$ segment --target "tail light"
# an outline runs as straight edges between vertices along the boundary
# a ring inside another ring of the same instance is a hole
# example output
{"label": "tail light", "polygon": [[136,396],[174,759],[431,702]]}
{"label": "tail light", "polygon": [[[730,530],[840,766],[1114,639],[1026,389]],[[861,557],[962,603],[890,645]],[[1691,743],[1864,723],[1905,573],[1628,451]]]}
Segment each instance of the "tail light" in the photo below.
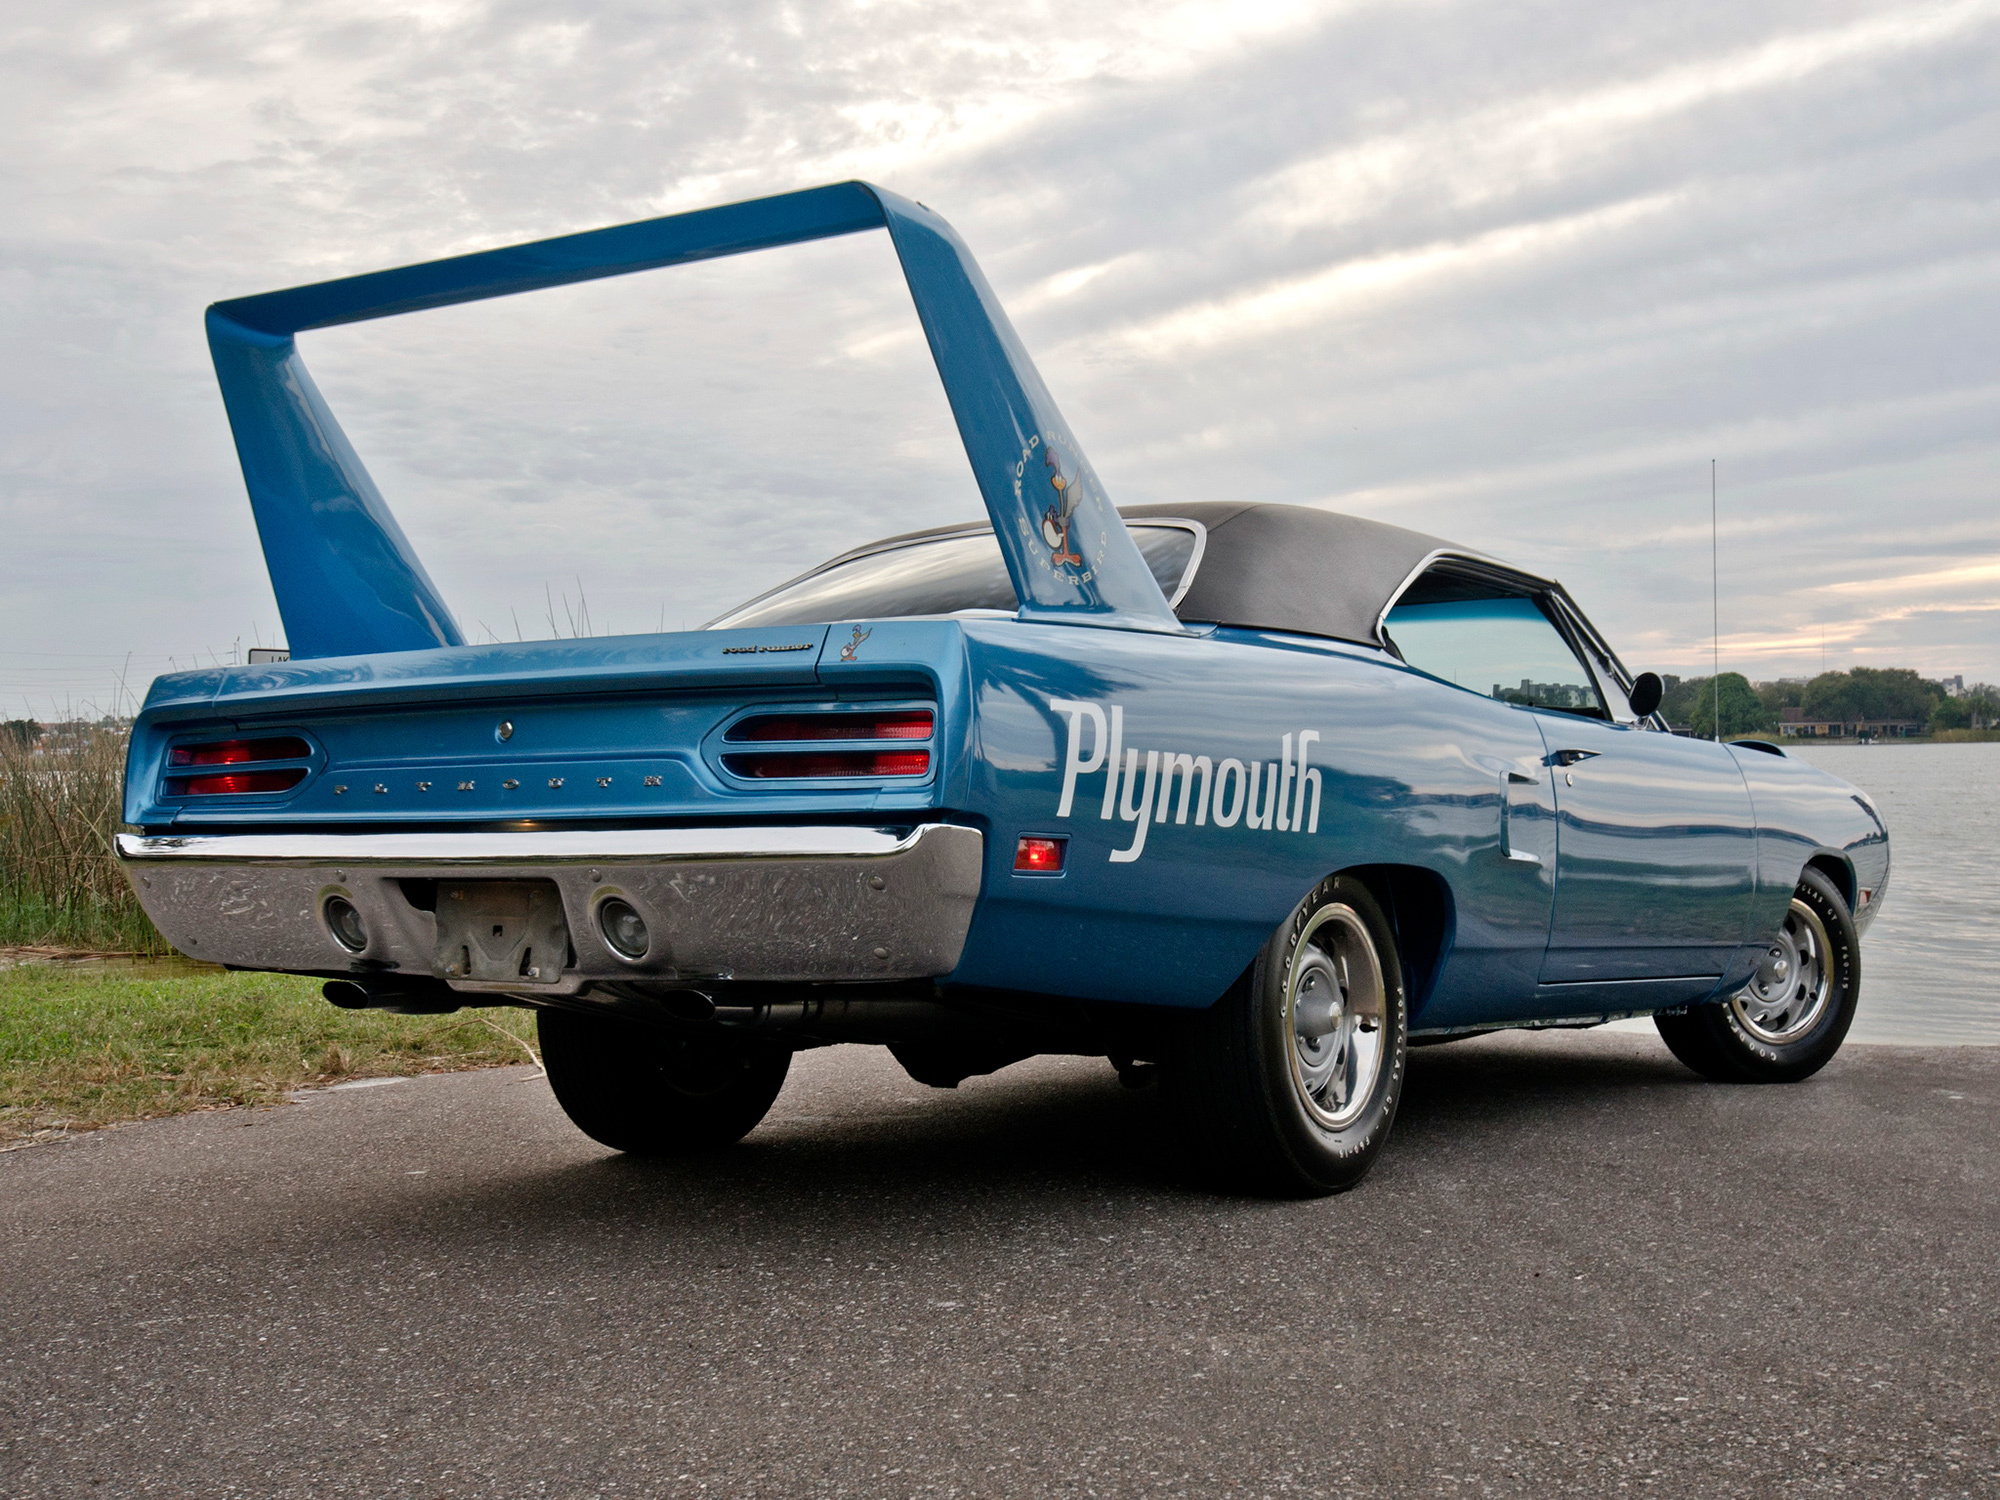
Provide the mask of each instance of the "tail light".
{"label": "tail light", "polygon": [[[271,765],[275,762],[310,760],[314,753],[312,745],[296,734],[177,744],[168,750],[164,794],[176,798],[286,793],[301,784],[311,771],[307,765]],[[186,767],[187,774],[174,774]]]}
{"label": "tail light", "polygon": [[[932,750],[911,745],[879,745],[883,741],[930,741],[935,731],[935,713],[929,708],[842,708],[817,711],[756,714],[730,725],[723,739],[732,752],[720,757],[724,769],[737,776],[756,779],[898,778],[927,776],[932,768]],[[748,742],[765,748],[737,752],[734,747]],[[823,742],[844,742],[837,747]]]}
{"label": "tail light", "polygon": [[268,761],[304,759],[310,756],[311,748],[302,738],[287,736],[258,739],[243,739],[175,746],[169,753],[169,765],[175,767],[231,765]]}
{"label": "tail light", "polygon": [[[786,715],[762,715],[746,719],[731,727],[725,738],[734,742],[759,742],[831,740],[929,740],[933,730],[933,714],[927,710],[892,711],[844,712]],[[863,772],[818,774],[922,774],[918,772]]]}
{"label": "tail light", "polygon": [[287,791],[298,785],[308,774],[303,766],[288,769],[226,772],[169,778],[166,784],[167,795],[175,797],[272,793]]}
{"label": "tail light", "polygon": [[724,756],[724,765],[737,776],[759,778],[915,777],[928,774],[931,753],[927,750],[852,751],[765,752]]}

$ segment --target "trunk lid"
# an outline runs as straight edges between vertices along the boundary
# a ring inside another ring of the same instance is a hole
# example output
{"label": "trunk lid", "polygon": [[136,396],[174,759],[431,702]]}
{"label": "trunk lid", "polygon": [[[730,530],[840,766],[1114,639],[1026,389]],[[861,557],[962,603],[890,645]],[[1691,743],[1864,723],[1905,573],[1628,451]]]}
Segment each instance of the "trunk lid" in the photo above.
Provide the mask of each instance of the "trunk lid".
{"label": "trunk lid", "polygon": [[126,786],[126,821],[152,830],[219,827],[544,826],[583,821],[624,823],[924,812],[952,804],[966,773],[965,650],[956,621],[917,620],[496,644],[220,668],[159,678],[135,726]]}

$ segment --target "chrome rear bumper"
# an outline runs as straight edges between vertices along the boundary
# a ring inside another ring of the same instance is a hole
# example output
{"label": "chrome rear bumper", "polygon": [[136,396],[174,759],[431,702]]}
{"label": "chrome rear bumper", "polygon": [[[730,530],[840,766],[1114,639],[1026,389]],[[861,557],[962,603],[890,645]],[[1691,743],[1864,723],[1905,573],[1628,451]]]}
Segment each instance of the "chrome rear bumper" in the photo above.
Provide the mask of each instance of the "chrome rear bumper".
{"label": "chrome rear bumper", "polygon": [[[569,994],[594,981],[729,979],[786,982],[912,979],[944,975],[957,965],[980,886],[983,838],[976,828],[927,823],[908,830],[819,826],[541,832],[118,836],[116,850],[147,912],[167,938],[190,956],[245,968],[316,973],[436,975],[461,990]],[[573,955],[558,979],[538,982],[451,979],[439,950],[437,918],[422,905],[425,888],[404,883],[433,881],[551,881],[560,893]],[[599,905],[614,896],[638,908],[653,939],[644,958],[628,961],[606,944],[595,917]],[[358,953],[337,942],[324,914],[334,896],[357,908],[368,938]]]}

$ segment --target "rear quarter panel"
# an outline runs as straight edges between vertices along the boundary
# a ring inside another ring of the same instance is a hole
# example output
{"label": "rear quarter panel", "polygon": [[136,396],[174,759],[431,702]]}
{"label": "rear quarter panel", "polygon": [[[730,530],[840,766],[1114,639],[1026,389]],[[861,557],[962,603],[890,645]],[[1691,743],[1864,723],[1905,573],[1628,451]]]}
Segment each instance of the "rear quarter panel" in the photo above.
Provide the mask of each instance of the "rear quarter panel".
{"label": "rear quarter panel", "polygon": [[[1499,792],[1494,767],[1478,763],[1464,715],[1479,700],[1363,648],[1239,630],[1173,637],[995,621],[964,624],[978,739],[966,811],[988,826],[985,891],[955,983],[1154,1004],[1203,1007],[1221,995],[1300,899],[1328,873],[1357,865],[1394,864],[1428,871],[1451,891],[1446,948],[1452,955],[1431,995],[1411,997],[1419,1010],[1473,992],[1499,1004],[1531,995],[1547,928],[1549,870],[1498,866]],[[1317,731],[1310,758],[1322,782],[1317,830],[1279,831],[1188,820],[1151,824],[1138,858],[1118,863],[1111,856],[1134,845],[1136,822],[1103,815],[1107,773],[1080,775],[1069,817],[1058,816],[1069,728],[1054,699],[1122,709],[1122,740],[1142,772],[1148,750],[1275,764],[1284,734]],[[1065,835],[1070,842],[1062,876],[1016,874],[1011,867],[1018,836]],[[1537,767],[1542,745],[1527,715],[1498,711],[1518,734],[1526,766]]]}

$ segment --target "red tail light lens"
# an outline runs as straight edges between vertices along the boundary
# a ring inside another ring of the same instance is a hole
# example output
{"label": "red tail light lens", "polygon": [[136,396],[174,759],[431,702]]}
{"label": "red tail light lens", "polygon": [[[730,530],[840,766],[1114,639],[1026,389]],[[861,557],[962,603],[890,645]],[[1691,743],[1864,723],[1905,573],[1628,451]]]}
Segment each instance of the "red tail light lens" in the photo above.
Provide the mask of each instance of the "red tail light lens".
{"label": "red tail light lens", "polygon": [[755,778],[921,777],[929,772],[930,752],[923,750],[873,751],[770,752],[724,756],[724,765],[736,775]]}
{"label": "red tail light lens", "polygon": [[1058,874],[1063,868],[1067,839],[1039,836],[1022,836],[1018,841],[1014,868],[1017,872]]}
{"label": "red tail light lens", "polygon": [[933,714],[927,710],[873,712],[837,712],[791,715],[763,715],[743,720],[729,729],[726,739],[738,742],[762,742],[832,740],[927,740],[933,732]]}
{"label": "red tail light lens", "polygon": [[175,767],[229,765],[265,761],[304,759],[310,756],[311,748],[303,739],[288,736],[258,739],[236,740],[177,746],[170,751],[169,764]]}
{"label": "red tail light lens", "polygon": [[167,795],[172,796],[195,796],[265,794],[287,791],[298,785],[307,774],[305,768],[241,772],[226,772],[171,778],[167,781]]}

